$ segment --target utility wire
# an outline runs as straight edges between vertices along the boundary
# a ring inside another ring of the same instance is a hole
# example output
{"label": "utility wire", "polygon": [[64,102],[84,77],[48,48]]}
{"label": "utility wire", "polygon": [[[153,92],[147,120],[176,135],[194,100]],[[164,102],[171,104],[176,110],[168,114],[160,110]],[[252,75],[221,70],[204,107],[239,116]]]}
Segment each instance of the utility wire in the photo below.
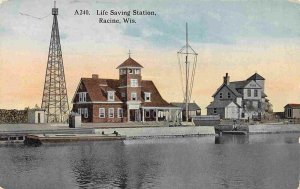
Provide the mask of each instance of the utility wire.
{"label": "utility wire", "polygon": [[32,18],[41,20],[42,19],[46,18],[51,15],[51,13],[43,17],[36,17],[25,13],[19,12],[19,14],[23,16],[27,16]]}

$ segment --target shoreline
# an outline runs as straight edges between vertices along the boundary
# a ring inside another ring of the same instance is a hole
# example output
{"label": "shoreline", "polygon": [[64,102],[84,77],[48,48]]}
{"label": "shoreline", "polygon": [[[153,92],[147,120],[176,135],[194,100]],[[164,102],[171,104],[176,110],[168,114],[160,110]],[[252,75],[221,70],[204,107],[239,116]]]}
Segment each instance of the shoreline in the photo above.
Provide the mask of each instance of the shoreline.
{"label": "shoreline", "polygon": [[[218,136],[218,130],[227,131],[232,130],[233,125],[203,126],[188,126],[168,127],[157,124],[158,125],[135,125],[123,124],[123,127],[115,124],[102,126],[96,124],[84,126],[79,128],[69,128],[66,124],[57,126],[48,124],[41,124],[37,125],[31,124],[23,124],[1,125],[0,123],[0,136],[1,142],[5,142],[9,143],[20,142],[25,139],[28,135],[57,135],[65,134],[88,135],[101,135],[103,136],[117,132],[124,137],[124,140],[144,139],[155,138],[199,137],[210,136]],[[247,132],[248,135],[263,134],[273,134],[296,133],[300,133],[300,124],[263,124],[259,124],[257,125],[237,125],[238,130]]]}

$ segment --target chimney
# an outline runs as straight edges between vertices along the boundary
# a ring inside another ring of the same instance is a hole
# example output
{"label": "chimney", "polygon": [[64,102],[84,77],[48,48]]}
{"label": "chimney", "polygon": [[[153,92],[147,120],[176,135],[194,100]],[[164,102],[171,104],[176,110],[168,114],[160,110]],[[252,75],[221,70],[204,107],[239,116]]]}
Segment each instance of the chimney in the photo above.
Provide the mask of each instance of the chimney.
{"label": "chimney", "polygon": [[98,74],[92,74],[92,79],[98,79],[98,77],[99,79]]}
{"label": "chimney", "polygon": [[226,75],[222,78],[224,78],[224,82],[223,83],[227,85],[229,85],[230,81],[230,78],[227,72]]}

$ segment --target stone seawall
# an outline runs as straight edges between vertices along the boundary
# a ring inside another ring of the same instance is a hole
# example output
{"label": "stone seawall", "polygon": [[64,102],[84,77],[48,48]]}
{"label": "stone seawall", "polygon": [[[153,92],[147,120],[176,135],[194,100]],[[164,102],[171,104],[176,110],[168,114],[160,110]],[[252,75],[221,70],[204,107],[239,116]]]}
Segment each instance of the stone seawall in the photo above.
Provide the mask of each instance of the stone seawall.
{"label": "stone seawall", "polygon": [[256,134],[277,133],[300,133],[300,124],[289,124],[283,125],[285,124],[277,125],[266,125],[263,124],[259,125],[249,125],[249,134]]}
{"label": "stone seawall", "polygon": [[103,131],[106,135],[107,134],[113,133],[115,131],[119,133],[120,135],[124,135],[128,138],[157,137],[187,136],[206,135],[215,135],[215,132],[214,127],[207,126],[203,126],[199,127],[192,126],[190,127],[164,127],[134,128],[118,128],[108,129],[102,128],[104,129],[96,129],[93,131],[97,134],[101,134]]}

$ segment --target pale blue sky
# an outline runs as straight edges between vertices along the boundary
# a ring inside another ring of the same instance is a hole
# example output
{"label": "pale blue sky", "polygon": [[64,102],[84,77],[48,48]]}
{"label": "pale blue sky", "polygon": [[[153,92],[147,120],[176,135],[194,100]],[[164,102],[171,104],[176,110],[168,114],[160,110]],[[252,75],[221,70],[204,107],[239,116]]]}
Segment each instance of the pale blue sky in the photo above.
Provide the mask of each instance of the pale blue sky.
{"label": "pale blue sky", "polygon": [[[132,40],[142,40],[156,47],[164,48],[177,47],[183,44],[185,28],[183,24],[187,21],[189,22],[190,40],[196,43],[233,44],[245,39],[257,40],[266,39],[298,39],[300,35],[300,3],[285,0],[263,1],[202,1],[196,0],[185,1],[167,0],[157,1],[144,0],[140,1],[130,0],[82,1],[78,0],[68,1],[57,0],[57,5],[59,8],[59,19],[61,30],[61,38],[68,41],[69,40],[76,43],[81,43],[90,42],[82,39],[82,31],[87,35],[92,36],[95,42],[102,42],[103,38],[109,39],[114,38],[120,39],[124,37],[128,37]],[[49,23],[52,17],[50,16],[43,20],[39,20],[20,15],[19,12],[25,13],[38,17],[42,17],[50,13],[53,2],[48,0],[10,0],[2,3],[0,16],[1,20],[0,25],[0,36],[3,41],[8,35],[10,39],[21,38],[34,38],[38,42],[42,40],[49,40]],[[88,18],[84,16],[79,17],[73,15],[75,9],[81,8],[88,9],[94,13],[98,9],[102,9],[131,10],[135,9],[148,10],[153,10],[157,12],[157,16],[153,17],[151,16],[135,17],[137,20],[137,24],[121,24],[105,25],[97,24],[97,16],[93,15]],[[28,31],[28,26],[35,27],[36,32]],[[122,40],[113,40],[112,42],[116,44],[122,42]],[[117,32],[107,33],[107,28]],[[86,29],[78,32],[78,28]],[[24,32],[20,37],[20,31]],[[106,30],[102,30],[104,26]],[[26,29],[28,32],[26,36]]]}
{"label": "pale blue sky", "polygon": [[[274,105],[275,110],[280,110],[288,103],[299,103],[300,85],[300,0],[254,0],[244,1],[188,0],[72,0],[56,0],[59,11],[58,19],[69,98],[73,95],[80,77],[90,77],[92,73],[97,73],[100,77],[111,78],[116,78],[118,73],[115,68],[128,57],[127,53],[129,49],[133,52],[132,57],[144,66],[143,78],[153,80],[164,98],[168,101],[182,101],[183,97],[180,89],[179,70],[176,53],[185,43],[185,22],[189,22],[189,37],[191,45],[199,55],[192,100],[198,102],[203,111],[212,99],[211,96],[222,82],[222,77],[226,72],[230,74],[232,81],[245,79],[257,72],[266,78],[266,90],[268,97]],[[45,71],[53,18],[50,12],[54,2],[50,0],[0,0],[0,97],[0,105],[11,108],[33,106],[40,103]],[[137,24],[98,24],[99,16],[95,15],[97,9],[131,10],[135,9],[156,11],[157,16],[135,16]],[[91,10],[92,16],[74,16],[75,9],[86,9]],[[46,17],[43,19],[37,19],[32,17]]]}

